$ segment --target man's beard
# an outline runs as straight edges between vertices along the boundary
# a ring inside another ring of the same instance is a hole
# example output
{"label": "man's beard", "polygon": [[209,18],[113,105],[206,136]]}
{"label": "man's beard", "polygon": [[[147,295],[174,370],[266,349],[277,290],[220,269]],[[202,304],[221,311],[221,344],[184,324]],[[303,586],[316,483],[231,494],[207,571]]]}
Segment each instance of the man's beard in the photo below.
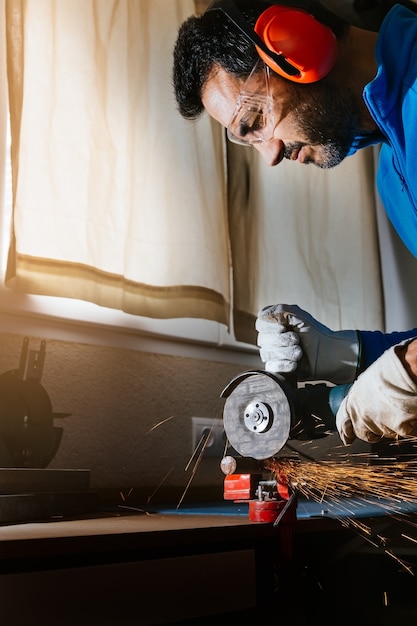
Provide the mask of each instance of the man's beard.
{"label": "man's beard", "polygon": [[313,163],[317,166],[324,169],[335,167],[346,157],[350,150],[355,137],[361,132],[360,123],[360,104],[350,91],[341,92],[338,88],[322,82],[310,85],[294,86],[291,97],[292,113],[298,132],[307,139],[303,142],[286,143],[285,158],[291,158],[291,154],[305,146],[315,146],[315,158],[305,157],[304,164]]}

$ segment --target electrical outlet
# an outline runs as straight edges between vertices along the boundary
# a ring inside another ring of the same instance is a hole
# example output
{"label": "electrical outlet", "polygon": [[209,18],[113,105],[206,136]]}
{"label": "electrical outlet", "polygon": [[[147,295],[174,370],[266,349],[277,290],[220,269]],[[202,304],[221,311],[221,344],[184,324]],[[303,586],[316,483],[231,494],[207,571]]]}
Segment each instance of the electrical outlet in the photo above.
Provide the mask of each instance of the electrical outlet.
{"label": "electrical outlet", "polygon": [[206,457],[215,457],[221,460],[225,452],[226,438],[222,419],[211,418],[192,417],[192,453],[197,449],[197,454],[200,453],[204,445],[204,451],[203,455]]}

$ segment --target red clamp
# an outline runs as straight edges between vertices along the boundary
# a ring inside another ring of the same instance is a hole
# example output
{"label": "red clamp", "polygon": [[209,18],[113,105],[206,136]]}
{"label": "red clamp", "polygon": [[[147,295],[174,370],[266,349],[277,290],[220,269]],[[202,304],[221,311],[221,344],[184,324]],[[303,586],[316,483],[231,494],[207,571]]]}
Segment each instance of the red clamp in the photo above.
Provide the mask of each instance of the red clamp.
{"label": "red clamp", "polygon": [[245,500],[249,501],[249,520],[256,522],[276,523],[278,518],[280,520],[285,516],[287,522],[291,515],[291,521],[295,521],[295,498],[286,485],[272,481],[262,481],[260,475],[247,473],[248,474],[231,474],[226,476],[224,482],[224,499],[229,500],[240,501]]}
{"label": "red clamp", "polygon": [[245,500],[249,500],[255,497],[261,475],[246,473],[248,474],[231,474],[226,476],[224,480],[224,499],[238,501]]}

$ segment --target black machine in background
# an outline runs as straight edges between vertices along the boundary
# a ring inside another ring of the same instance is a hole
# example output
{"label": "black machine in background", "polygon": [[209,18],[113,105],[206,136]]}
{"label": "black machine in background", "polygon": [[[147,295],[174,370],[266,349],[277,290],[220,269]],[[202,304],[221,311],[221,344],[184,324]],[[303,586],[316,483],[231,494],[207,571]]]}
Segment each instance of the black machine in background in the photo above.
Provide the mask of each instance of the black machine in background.
{"label": "black machine in background", "polygon": [[40,350],[29,350],[29,341],[26,337],[23,342],[22,350],[18,369],[9,370],[0,375],[0,467],[7,468],[46,468],[55,456],[61,442],[63,432],[62,428],[54,426],[54,419],[65,417],[71,414],[53,412],[51,402],[47,392],[41,383],[46,347],[45,341],[41,341]]}

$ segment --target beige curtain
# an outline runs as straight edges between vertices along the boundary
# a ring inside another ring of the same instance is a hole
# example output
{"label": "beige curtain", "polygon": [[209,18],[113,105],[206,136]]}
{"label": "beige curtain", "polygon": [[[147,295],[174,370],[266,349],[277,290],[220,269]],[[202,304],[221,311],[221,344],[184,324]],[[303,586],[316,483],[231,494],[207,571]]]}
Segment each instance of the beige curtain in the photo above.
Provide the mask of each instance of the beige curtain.
{"label": "beige curtain", "polygon": [[207,119],[196,125],[185,123],[176,110],[171,83],[172,50],[179,24],[195,9],[191,0],[6,0],[6,20],[14,185],[14,231],[7,273],[7,286],[26,292],[83,299],[138,315],[154,317],[199,317],[227,323],[229,312],[230,274],[222,132]]}
{"label": "beige curtain", "polygon": [[[157,318],[198,317],[229,325],[230,310],[238,340],[254,342],[254,317],[261,306],[276,302],[298,303],[333,327],[378,328],[383,322],[373,187],[374,172],[370,155],[362,152],[329,173],[287,162],[272,170],[262,163],[254,150],[225,144],[223,130],[206,116],[195,123],[183,120],[176,110],[171,83],[172,50],[179,25],[195,8],[193,0],[5,0],[14,200],[13,229],[6,280],[7,287],[24,292],[78,298],[138,315]],[[197,0],[198,11],[206,0]]]}
{"label": "beige curtain", "polygon": [[374,183],[374,161],[372,149],[359,152],[334,169],[326,171],[285,161],[276,168],[268,168],[255,150],[230,144],[228,165],[230,233],[234,274],[234,322],[235,334],[241,341],[252,342],[256,340],[254,329],[254,315],[261,306],[277,303],[297,304],[334,329],[352,328],[371,329],[384,328],[384,321]]}

